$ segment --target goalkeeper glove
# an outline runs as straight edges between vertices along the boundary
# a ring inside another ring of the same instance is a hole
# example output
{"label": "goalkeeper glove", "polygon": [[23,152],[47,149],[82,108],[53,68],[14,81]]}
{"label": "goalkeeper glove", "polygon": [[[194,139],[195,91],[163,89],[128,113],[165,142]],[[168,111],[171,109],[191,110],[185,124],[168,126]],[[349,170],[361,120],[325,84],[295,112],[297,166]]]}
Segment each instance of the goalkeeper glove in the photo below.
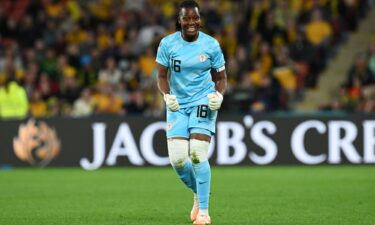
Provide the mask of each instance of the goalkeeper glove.
{"label": "goalkeeper glove", "polygon": [[179,104],[175,95],[165,94],[164,95],[164,100],[166,103],[167,108],[174,112],[178,111],[179,109]]}
{"label": "goalkeeper glove", "polygon": [[209,101],[208,105],[210,109],[210,110],[215,111],[219,109],[220,109],[221,105],[223,101],[223,96],[220,92],[216,91],[215,93],[211,93],[207,95]]}

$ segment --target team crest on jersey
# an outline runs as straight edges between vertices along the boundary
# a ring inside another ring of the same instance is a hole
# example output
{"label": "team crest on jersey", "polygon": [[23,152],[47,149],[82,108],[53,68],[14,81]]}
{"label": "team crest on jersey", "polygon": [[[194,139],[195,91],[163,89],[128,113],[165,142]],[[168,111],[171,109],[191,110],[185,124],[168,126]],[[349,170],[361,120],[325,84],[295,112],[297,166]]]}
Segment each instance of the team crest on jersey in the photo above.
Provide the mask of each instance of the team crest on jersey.
{"label": "team crest on jersey", "polygon": [[202,52],[199,56],[200,63],[201,62],[205,62],[207,59],[207,55],[203,53]]}
{"label": "team crest on jersey", "polygon": [[173,123],[168,123],[167,126],[167,130],[171,130],[173,126]]}

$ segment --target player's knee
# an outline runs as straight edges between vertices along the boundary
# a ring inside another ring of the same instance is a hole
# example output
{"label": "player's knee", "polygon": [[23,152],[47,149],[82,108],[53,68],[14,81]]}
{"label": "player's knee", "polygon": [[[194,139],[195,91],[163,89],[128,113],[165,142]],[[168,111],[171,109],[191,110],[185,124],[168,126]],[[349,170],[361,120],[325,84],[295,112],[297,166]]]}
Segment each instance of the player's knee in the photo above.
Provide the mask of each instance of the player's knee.
{"label": "player's knee", "polygon": [[208,154],[209,144],[211,144],[207,141],[204,141],[195,139],[191,139],[190,141],[190,145],[191,159],[194,164],[197,164],[205,161],[208,160]]}
{"label": "player's knee", "polygon": [[173,167],[179,168],[183,167],[188,159],[188,156],[189,144],[188,140],[176,139],[170,139],[167,141],[168,145],[168,153],[170,161]]}

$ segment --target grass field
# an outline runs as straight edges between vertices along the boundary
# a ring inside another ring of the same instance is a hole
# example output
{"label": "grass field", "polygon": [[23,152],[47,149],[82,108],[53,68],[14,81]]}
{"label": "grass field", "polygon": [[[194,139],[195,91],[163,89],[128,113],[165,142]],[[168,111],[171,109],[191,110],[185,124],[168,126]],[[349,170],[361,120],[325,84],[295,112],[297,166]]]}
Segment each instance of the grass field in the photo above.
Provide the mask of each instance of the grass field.
{"label": "grass field", "polygon": [[[88,172],[78,168],[62,169],[15,169],[7,171],[0,171],[0,225],[7,225],[170,225],[190,225],[189,214],[192,203],[192,195],[177,178],[171,168],[109,168]],[[214,225],[332,225],[368,225],[375,224],[375,166],[343,166],[333,167],[325,166],[323,167],[213,167],[213,173],[210,214]]]}

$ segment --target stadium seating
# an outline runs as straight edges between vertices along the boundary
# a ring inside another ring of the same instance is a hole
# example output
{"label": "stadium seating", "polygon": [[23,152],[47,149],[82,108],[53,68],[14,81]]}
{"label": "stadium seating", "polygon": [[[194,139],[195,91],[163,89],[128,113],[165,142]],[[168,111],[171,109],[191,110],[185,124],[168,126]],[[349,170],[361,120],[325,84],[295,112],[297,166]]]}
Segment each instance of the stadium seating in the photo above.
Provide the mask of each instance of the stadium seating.
{"label": "stadium seating", "polygon": [[345,82],[341,86],[336,95],[334,99],[330,104],[321,106],[320,110],[327,111],[327,110],[334,111],[357,112],[368,113],[375,113],[375,33],[372,38],[373,39],[367,51],[357,53],[353,63],[350,68],[347,72]]}
{"label": "stadium seating", "polygon": [[[63,0],[5,0],[0,2],[0,85],[4,85],[6,80],[15,80],[24,87],[29,101],[29,115],[35,117],[66,116],[84,116],[96,114],[142,114],[147,116],[160,117],[164,115],[164,104],[156,86],[155,57],[156,49],[161,38],[175,30],[177,1],[146,0],[142,1],[110,0],[84,1]],[[285,110],[292,110],[295,102],[301,99],[306,88],[315,88],[321,71],[325,69],[328,60],[345,39],[347,33],[355,30],[361,18],[365,16],[368,9],[368,1],[314,0],[299,1],[295,0],[240,1],[221,0],[217,1],[200,1],[202,16],[204,22],[203,30],[218,39],[226,59],[229,87],[223,105],[223,111],[239,111],[251,113]],[[372,55],[369,60],[370,69],[374,72],[374,55],[372,46]]]}

